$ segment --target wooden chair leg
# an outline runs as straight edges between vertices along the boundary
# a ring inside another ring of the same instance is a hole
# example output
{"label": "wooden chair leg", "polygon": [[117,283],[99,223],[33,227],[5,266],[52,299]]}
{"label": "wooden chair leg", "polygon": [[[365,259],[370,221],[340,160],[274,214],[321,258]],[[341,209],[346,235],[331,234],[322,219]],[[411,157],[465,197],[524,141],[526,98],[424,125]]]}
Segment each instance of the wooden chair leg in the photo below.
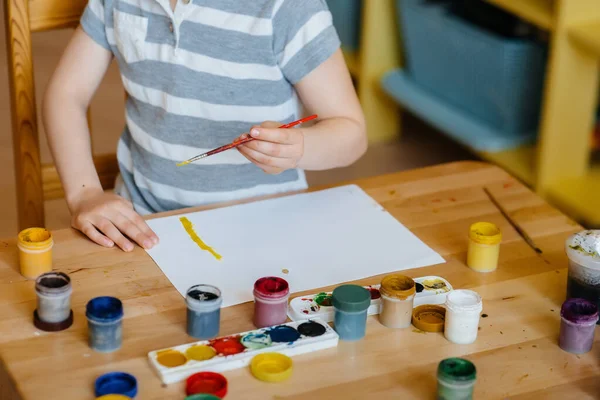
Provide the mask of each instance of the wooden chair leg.
{"label": "wooden chair leg", "polygon": [[396,0],[363,0],[363,9],[360,48],[358,91],[367,122],[368,140],[373,143],[390,141],[397,138],[400,132],[400,110],[397,104],[387,96],[381,88],[381,79],[385,73],[400,66],[400,49],[395,4]]}
{"label": "wooden chair leg", "polygon": [[36,108],[34,82],[31,58],[32,54],[31,43],[29,34],[28,2],[22,1],[5,0],[6,34],[10,83],[9,81],[12,113],[13,146],[16,175],[19,229],[35,226],[44,226],[44,211],[38,133],[36,115]]}

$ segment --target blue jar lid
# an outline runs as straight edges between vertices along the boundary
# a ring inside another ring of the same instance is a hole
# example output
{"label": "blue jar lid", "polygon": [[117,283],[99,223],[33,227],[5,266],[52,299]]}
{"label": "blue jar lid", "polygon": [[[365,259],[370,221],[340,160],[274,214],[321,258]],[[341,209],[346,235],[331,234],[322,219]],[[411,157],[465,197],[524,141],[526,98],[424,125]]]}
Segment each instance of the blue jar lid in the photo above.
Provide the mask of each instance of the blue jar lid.
{"label": "blue jar lid", "polygon": [[123,316],[123,306],[121,301],[114,297],[104,296],[102,297],[97,297],[89,301],[86,306],[86,317],[95,321],[104,322],[112,322],[121,319]]}
{"label": "blue jar lid", "polygon": [[137,395],[137,380],[133,375],[122,372],[111,372],[97,378],[95,384],[95,393],[96,397],[111,394],[118,394],[133,398]]}

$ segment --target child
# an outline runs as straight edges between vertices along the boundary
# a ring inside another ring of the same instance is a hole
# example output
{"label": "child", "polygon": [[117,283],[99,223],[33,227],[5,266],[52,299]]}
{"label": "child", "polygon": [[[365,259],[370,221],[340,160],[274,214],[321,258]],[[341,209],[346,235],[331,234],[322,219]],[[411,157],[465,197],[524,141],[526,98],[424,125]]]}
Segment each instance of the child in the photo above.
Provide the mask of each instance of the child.
{"label": "child", "polygon": [[[346,166],[358,159],[366,150],[365,121],[339,46],[339,41],[325,0],[90,0],[81,21],[51,80],[44,99],[43,118],[50,145],[65,191],[73,226],[98,244],[108,247],[116,245],[126,251],[134,250],[131,240],[145,248],[152,248],[159,240],[140,215],[306,188],[304,170],[321,170]],[[116,151],[121,173],[114,194],[103,192],[92,160],[86,110],[113,57],[117,61],[127,95],[125,115],[126,125]],[[248,129],[256,140],[190,165],[176,168],[176,163],[232,141]],[[315,125],[284,130],[276,127],[302,117],[300,103],[308,113],[320,115]]]}

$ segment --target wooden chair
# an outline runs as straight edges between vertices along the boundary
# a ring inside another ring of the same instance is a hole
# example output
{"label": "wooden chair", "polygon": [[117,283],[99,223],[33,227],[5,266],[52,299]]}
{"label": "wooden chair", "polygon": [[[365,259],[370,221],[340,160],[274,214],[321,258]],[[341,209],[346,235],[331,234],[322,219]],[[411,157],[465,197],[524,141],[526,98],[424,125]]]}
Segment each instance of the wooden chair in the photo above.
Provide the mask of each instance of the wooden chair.
{"label": "wooden chair", "polygon": [[[14,161],[17,187],[18,229],[45,225],[44,210],[44,200],[63,198],[64,194],[57,172],[53,164],[41,165],[40,156],[37,115],[34,84],[31,33],[78,26],[80,18],[88,0],[4,0],[5,10],[5,19],[12,121]],[[111,189],[118,173],[118,165],[114,154],[93,157],[104,189]],[[88,109],[88,123],[90,114]]]}

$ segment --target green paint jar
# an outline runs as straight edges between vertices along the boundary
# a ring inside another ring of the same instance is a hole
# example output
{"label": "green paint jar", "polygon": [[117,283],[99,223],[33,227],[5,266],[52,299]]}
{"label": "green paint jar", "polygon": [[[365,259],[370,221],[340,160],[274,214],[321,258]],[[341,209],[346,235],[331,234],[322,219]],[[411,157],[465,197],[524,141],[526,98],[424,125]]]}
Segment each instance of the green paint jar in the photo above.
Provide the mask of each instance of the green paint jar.
{"label": "green paint jar", "polygon": [[476,378],[476,369],[474,364],[466,359],[458,358],[448,358],[440,362],[437,373],[438,387],[437,400],[471,400],[473,397],[473,391]]}

